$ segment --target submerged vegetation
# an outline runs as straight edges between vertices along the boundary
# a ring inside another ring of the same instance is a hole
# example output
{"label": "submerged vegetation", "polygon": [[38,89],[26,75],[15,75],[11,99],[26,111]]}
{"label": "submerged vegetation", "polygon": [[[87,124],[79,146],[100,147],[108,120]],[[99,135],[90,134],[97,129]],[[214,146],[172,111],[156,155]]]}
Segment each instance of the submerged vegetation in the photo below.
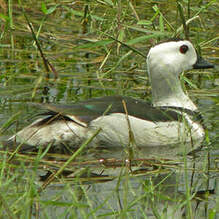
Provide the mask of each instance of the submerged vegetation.
{"label": "submerged vegetation", "polygon": [[[146,71],[145,57],[150,47],[161,41],[171,38],[187,38],[195,44],[198,51],[216,65],[218,61],[218,2],[214,0],[202,1],[198,0],[190,1],[111,0],[47,1],[9,1],[0,1],[0,18],[1,22],[0,43],[0,60],[1,139],[5,139],[30,122],[39,111],[32,103],[69,103],[100,96],[121,94],[151,101],[151,90]],[[55,154],[48,153],[50,145],[44,150],[40,149],[34,153],[23,154],[4,150],[1,145],[0,158],[0,218],[143,218],[216,218],[219,191],[215,183],[218,175],[218,123],[217,119],[218,95],[218,67],[213,70],[185,72],[181,78],[190,95],[199,106],[205,119],[206,137],[202,154],[191,159],[184,156],[171,159],[155,159],[140,155],[144,152],[132,151],[124,151],[124,157],[118,156],[115,151],[107,151],[107,158],[102,160],[103,151],[87,150],[87,141],[71,155]],[[195,168],[194,159],[197,164]]]}

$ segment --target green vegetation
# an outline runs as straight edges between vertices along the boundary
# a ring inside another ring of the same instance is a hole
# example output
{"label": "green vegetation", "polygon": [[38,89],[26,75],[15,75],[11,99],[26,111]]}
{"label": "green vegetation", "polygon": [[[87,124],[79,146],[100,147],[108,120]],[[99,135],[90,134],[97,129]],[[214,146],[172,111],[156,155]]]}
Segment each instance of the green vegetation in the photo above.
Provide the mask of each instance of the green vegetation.
{"label": "green vegetation", "polygon": [[[25,1],[0,0],[0,65],[1,137],[6,138],[31,121],[39,111],[29,103],[47,102],[68,103],[99,96],[120,94],[150,100],[150,85],[146,72],[145,56],[150,47],[159,42],[174,37],[189,38],[196,46],[199,52],[215,64],[218,59],[218,1],[214,0],[203,1],[199,0],[189,1],[115,0],[37,1],[33,0]],[[198,104],[204,116],[207,129],[204,151],[200,158],[198,173],[194,173],[195,165],[188,158],[169,160],[164,158],[159,160],[147,159],[136,152],[131,163],[125,161],[126,154],[122,157],[112,156],[100,161],[102,152],[86,148],[86,141],[73,155],[47,154],[40,149],[37,153],[27,154],[12,153],[5,150],[0,150],[0,218],[179,218],[183,211],[185,218],[215,218],[219,201],[215,194],[211,194],[213,186],[211,180],[218,175],[218,160],[216,156],[218,149],[218,118],[217,114],[218,100],[218,70],[211,70],[186,72],[181,78],[189,93]],[[42,177],[50,170],[50,176]]]}

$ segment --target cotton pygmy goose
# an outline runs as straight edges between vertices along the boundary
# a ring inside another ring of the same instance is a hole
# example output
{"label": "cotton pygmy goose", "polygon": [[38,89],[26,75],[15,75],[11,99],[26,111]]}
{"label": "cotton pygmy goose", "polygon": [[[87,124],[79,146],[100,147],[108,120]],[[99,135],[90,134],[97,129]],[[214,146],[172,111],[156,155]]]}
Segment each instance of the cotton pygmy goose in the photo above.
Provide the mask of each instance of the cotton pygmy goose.
{"label": "cotton pygmy goose", "polygon": [[[55,146],[60,146],[67,145],[70,147],[76,147],[81,145],[84,141],[92,136],[100,127],[100,131],[90,144],[90,146],[110,146],[115,147],[128,145],[130,140],[129,132],[131,128],[133,135],[135,144],[140,147],[152,147],[161,146],[183,142],[196,141],[201,142],[204,137],[204,129],[197,119],[199,115],[197,107],[183,90],[179,78],[180,73],[186,70],[210,68],[214,66],[198,56],[191,42],[184,40],[179,40],[159,44],[150,49],[147,58],[147,65],[149,77],[152,88],[152,105],[142,100],[119,96],[108,96],[99,98],[95,98],[69,105],[60,105],[46,104],[42,106],[49,111],[43,114],[43,118],[37,120],[17,133],[8,140],[10,141],[33,146],[46,146],[51,143]],[[127,107],[128,117],[124,109],[124,105]]]}

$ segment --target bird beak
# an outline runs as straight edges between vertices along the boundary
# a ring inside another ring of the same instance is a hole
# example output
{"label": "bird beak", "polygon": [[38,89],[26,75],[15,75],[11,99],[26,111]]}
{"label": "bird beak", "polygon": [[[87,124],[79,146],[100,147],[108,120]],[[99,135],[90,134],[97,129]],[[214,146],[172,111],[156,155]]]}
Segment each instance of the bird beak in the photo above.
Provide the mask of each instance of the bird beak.
{"label": "bird beak", "polygon": [[214,65],[210,63],[201,57],[199,55],[195,64],[193,66],[194,69],[201,69],[214,68]]}

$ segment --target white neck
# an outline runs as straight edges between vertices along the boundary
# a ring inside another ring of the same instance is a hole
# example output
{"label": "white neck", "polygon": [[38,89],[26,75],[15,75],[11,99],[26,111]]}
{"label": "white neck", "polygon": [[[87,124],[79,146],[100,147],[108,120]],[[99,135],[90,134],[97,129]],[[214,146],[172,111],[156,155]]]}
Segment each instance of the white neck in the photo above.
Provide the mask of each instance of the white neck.
{"label": "white neck", "polygon": [[161,69],[158,67],[155,68],[150,70],[149,74],[151,82],[152,88],[152,95],[153,105],[156,106],[169,106],[180,107],[188,109],[195,111],[197,108],[190,98],[186,95],[182,89],[178,75],[174,72],[163,72],[165,68]]}

